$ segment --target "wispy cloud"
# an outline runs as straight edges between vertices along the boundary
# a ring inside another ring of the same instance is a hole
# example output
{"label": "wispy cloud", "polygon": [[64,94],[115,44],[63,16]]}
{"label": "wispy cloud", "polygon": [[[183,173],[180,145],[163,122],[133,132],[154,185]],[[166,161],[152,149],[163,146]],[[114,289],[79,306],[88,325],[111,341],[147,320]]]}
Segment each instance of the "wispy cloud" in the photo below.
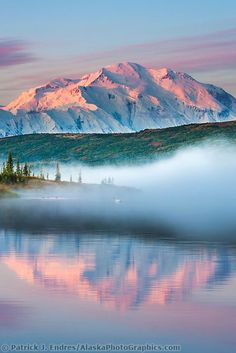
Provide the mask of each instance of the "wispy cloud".
{"label": "wispy cloud", "polygon": [[22,40],[10,39],[0,39],[0,68],[3,67],[7,67],[9,66],[23,64],[32,62],[36,60],[36,57],[28,51],[29,45],[28,43]]}
{"label": "wispy cloud", "polygon": [[236,69],[236,28],[232,28],[225,30],[217,31],[203,35],[193,36],[185,36],[164,40],[120,47],[113,50],[109,50],[101,52],[96,52],[83,55],[76,59],[77,63],[82,64],[90,64],[99,65],[103,63],[127,60],[136,61],[154,67],[160,67],[167,66],[179,70],[195,72],[223,69]]}

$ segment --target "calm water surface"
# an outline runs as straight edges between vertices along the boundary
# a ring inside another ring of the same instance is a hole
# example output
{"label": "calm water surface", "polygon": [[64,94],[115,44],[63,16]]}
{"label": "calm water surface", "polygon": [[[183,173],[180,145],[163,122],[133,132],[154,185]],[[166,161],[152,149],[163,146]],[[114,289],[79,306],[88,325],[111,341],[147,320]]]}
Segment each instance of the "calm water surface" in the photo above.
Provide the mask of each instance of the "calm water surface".
{"label": "calm water surface", "polygon": [[139,235],[106,233],[102,234],[57,234],[49,231],[42,234],[31,234],[27,232],[1,229],[0,234],[0,341],[6,343],[76,343],[80,342],[95,343],[143,343],[178,344],[182,346],[182,352],[212,352],[228,353],[236,351],[236,247],[231,244],[222,244],[194,241],[190,242],[164,239]]}

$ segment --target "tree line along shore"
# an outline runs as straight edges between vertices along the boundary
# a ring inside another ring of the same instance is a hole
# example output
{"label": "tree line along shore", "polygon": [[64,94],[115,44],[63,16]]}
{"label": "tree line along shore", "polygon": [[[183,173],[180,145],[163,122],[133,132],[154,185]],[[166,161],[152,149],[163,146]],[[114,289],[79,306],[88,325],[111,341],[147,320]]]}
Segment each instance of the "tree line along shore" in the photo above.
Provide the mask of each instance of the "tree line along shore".
{"label": "tree line along shore", "polygon": [[[48,172],[44,172],[42,167],[40,168],[38,173],[35,173],[33,166],[29,163],[25,162],[21,164],[18,158],[15,162],[12,152],[9,152],[6,161],[2,163],[2,166],[0,170],[0,186],[6,185],[7,186],[21,184],[26,184],[30,181],[37,181],[41,182],[45,181],[59,183],[68,183],[67,181],[62,181],[62,177],[59,163],[55,161],[55,172],[54,176],[50,178]],[[76,183],[72,178],[71,174],[69,183],[72,183],[83,184],[81,169],[78,174],[78,177]],[[115,180],[111,177],[101,179],[101,184],[106,184],[113,185]]]}
{"label": "tree line along shore", "polygon": [[[37,175],[33,172],[32,167],[29,163],[25,162],[24,164],[20,163],[19,158],[15,163],[14,161],[13,154],[9,151],[7,159],[4,163],[3,161],[2,167],[0,171],[0,183],[3,184],[14,184],[25,183],[30,179],[49,180],[49,174],[47,173],[46,177],[42,170],[40,171],[38,175]],[[56,169],[54,181],[59,182],[61,181],[61,175],[60,170],[59,163],[56,164]],[[83,182],[82,181],[82,179],[80,175],[79,181]]]}

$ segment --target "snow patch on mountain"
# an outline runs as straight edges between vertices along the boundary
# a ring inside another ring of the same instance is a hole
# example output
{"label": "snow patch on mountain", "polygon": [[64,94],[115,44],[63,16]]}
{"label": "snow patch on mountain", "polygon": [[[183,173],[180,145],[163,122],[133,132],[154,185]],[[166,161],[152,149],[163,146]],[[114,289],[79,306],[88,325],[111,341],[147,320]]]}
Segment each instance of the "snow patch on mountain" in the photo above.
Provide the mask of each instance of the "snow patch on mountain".
{"label": "snow patch on mountain", "polygon": [[53,80],[46,84],[26,91],[5,107],[0,109],[0,136],[4,136],[31,133],[83,132],[88,133],[95,133],[134,132],[149,128],[162,128],[186,124],[195,123],[227,121],[236,119],[236,99],[222,89],[212,85],[200,83],[187,74],[166,68],[158,69],[150,69],[138,64],[126,62],[109,66],[75,80],[60,78]]}

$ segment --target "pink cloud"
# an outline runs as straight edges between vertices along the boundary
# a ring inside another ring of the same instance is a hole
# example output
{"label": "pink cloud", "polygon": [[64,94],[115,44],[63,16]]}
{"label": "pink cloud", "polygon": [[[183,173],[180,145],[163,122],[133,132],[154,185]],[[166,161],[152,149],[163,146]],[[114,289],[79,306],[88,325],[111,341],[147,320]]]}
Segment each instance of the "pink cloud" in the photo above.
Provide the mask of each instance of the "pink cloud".
{"label": "pink cloud", "polygon": [[36,59],[32,54],[27,51],[28,47],[27,43],[21,40],[14,40],[0,39],[0,67],[7,67],[9,66],[23,64],[35,61]]}
{"label": "pink cloud", "polygon": [[76,59],[76,63],[80,64],[100,65],[120,61],[134,61],[145,64],[151,67],[170,67],[177,70],[196,72],[205,71],[212,71],[222,69],[236,69],[236,27],[231,29],[218,31],[202,35],[190,36],[186,36],[146,43],[135,44],[101,52],[96,52],[82,55]]}

